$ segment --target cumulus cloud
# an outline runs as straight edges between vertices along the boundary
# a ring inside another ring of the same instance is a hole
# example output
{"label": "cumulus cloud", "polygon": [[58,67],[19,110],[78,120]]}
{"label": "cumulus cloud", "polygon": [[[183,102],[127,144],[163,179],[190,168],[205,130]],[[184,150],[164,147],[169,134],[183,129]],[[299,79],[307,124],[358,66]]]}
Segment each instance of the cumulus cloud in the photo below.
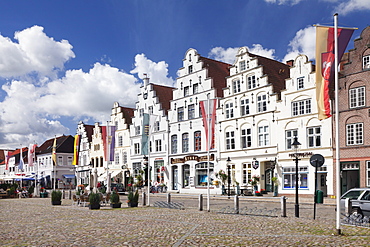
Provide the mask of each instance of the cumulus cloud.
{"label": "cumulus cloud", "polygon": [[341,3],[339,5],[334,11],[340,14],[345,15],[352,12],[357,11],[366,10],[370,10],[370,5],[369,0],[346,0],[348,1],[344,1]]}
{"label": "cumulus cloud", "polygon": [[[221,61],[232,64],[235,62],[235,57],[239,48],[240,47],[233,47],[235,48],[230,47],[225,49],[226,48],[220,47],[216,47],[212,49],[211,50],[208,55],[209,57],[219,61]],[[269,49],[263,48],[263,46],[259,44],[253,44],[251,48],[247,47],[249,52],[258,55],[269,58],[274,59],[274,55],[275,51],[274,49]]]}
{"label": "cumulus cloud", "polygon": [[163,61],[161,61],[157,63],[150,60],[146,58],[145,54],[137,54],[135,57],[135,67],[134,69],[130,71],[130,73],[137,74],[140,79],[143,79],[145,74],[150,78],[150,82],[156,84],[169,86],[173,86],[175,82],[174,81],[171,77],[168,77],[168,64]]}
{"label": "cumulus cloud", "polygon": [[[172,78],[168,78],[168,65],[162,61],[157,63],[150,60],[143,54],[136,55],[134,68],[130,74],[107,64],[96,62],[89,71],[85,72],[80,69],[61,71],[65,74],[58,79],[56,70],[62,70],[65,62],[74,56],[71,45],[66,41],[58,42],[43,33],[43,28],[37,26],[15,33],[19,44],[12,42],[9,38],[0,36],[0,76],[10,80],[1,87],[5,95],[0,104],[0,148],[18,147],[22,143],[26,145],[35,141],[40,144],[55,135],[68,134],[73,134],[74,130],[67,127],[70,121],[77,123],[80,119],[103,122],[110,120],[111,108],[116,100],[123,106],[134,107],[140,89],[140,84],[138,80],[133,74],[143,77],[143,73],[147,73],[151,78],[151,82],[168,85],[174,84]],[[27,76],[31,73],[35,75],[32,80]],[[4,57],[14,59],[8,62]],[[42,45],[35,44],[39,41]]]}
{"label": "cumulus cloud", "polygon": [[265,2],[273,4],[284,5],[293,5],[297,4],[302,1],[304,0],[265,0]]}
{"label": "cumulus cloud", "polygon": [[294,60],[299,54],[303,54],[307,56],[311,60],[315,58],[315,43],[316,45],[315,37],[316,39],[315,27],[311,26],[310,26],[303,29],[300,29],[296,34],[294,38],[290,42],[288,46],[289,46],[288,52],[285,56],[282,61],[285,62],[290,60]]}
{"label": "cumulus cloud", "polygon": [[67,40],[57,41],[49,37],[43,32],[44,28],[39,26],[34,26],[32,27],[15,33],[14,39],[18,41],[18,43],[14,42],[9,38],[0,35],[0,77],[16,77],[23,76],[32,72],[35,72],[42,76],[46,76],[55,77],[56,73],[64,68],[64,63],[70,59],[76,57],[72,50],[72,47]]}

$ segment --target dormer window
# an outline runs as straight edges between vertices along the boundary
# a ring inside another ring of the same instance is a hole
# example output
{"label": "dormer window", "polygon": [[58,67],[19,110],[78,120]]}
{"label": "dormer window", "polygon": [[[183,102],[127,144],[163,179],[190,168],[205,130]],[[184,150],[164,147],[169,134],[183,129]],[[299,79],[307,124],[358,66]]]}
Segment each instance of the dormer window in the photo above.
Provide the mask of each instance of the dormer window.
{"label": "dormer window", "polygon": [[363,69],[370,69],[370,55],[367,55],[363,57]]}
{"label": "dormer window", "polygon": [[240,61],[239,64],[240,71],[242,71],[246,70],[246,65],[245,61]]}
{"label": "dormer window", "polygon": [[299,90],[304,89],[304,77],[300,77],[302,78],[298,78],[297,81],[297,89]]}
{"label": "dormer window", "polygon": [[189,74],[193,72],[193,66],[191,64],[188,68],[188,72]]}

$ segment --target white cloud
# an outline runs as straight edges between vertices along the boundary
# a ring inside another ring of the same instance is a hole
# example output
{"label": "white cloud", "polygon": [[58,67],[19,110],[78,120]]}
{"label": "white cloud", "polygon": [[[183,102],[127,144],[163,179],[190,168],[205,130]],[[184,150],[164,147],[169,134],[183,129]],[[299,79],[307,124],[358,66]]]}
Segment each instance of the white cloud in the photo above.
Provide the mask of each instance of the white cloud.
{"label": "white cloud", "polygon": [[302,1],[304,0],[264,0],[265,2],[274,4],[283,5],[293,5],[297,4]]}
{"label": "white cloud", "polygon": [[16,32],[14,38],[19,41],[17,43],[13,42],[10,38],[4,37],[0,35],[0,77],[16,77],[23,76],[32,72],[35,72],[41,76],[55,76],[58,71],[64,68],[64,63],[75,56],[72,50],[72,46],[65,40],[58,42],[48,36],[43,32],[44,28],[37,25],[19,32]]}
{"label": "white cloud", "polygon": [[370,4],[369,0],[346,0],[348,1],[344,1],[341,3],[339,5],[334,11],[340,14],[345,15],[351,12],[365,10],[370,10]]}
{"label": "white cloud", "polygon": [[[87,73],[81,70],[67,70],[62,78],[56,78],[55,68],[62,70],[66,61],[75,55],[71,50],[72,46],[66,41],[59,43],[48,37],[42,32],[43,28],[35,27],[16,33],[19,44],[14,43],[8,38],[0,36],[0,76],[11,79],[8,83],[2,85],[2,89],[6,95],[0,104],[0,148],[18,147],[21,143],[25,146],[35,141],[40,144],[55,135],[68,134],[73,134],[75,129],[69,130],[65,118],[77,122],[82,119],[87,119],[104,122],[110,119],[111,109],[115,100],[123,106],[134,107],[139,92],[140,84],[135,76],[113,67],[107,64],[95,63]],[[159,84],[172,85],[173,79],[168,77],[168,65],[163,61],[156,63],[147,58],[143,53],[135,56],[135,67],[130,73],[137,73],[139,77],[143,78],[143,73],[147,73],[151,77],[151,81]],[[37,80],[28,78],[29,73],[36,74]],[[12,62],[2,58],[5,56],[14,58]],[[43,45],[36,45],[38,39]]]}
{"label": "white cloud", "polygon": [[282,62],[285,62],[290,60],[294,60],[299,54],[303,54],[307,56],[312,61],[315,57],[315,43],[316,45],[315,37],[316,39],[315,27],[311,26],[309,26],[304,29],[300,29],[296,34],[294,38],[290,41],[289,46],[288,52],[283,59]]}
{"label": "white cloud", "polygon": [[150,82],[153,83],[161,85],[172,86],[174,85],[174,80],[170,77],[169,79],[168,74],[168,64],[163,61],[156,63],[146,58],[145,54],[137,54],[135,57],[135,66],[136,66],[132,71],[131,69],[130,73],[135,74],[137,74],[140,79],[143,79],[145,73],[150,78]]}
{"label": "white cloud", "polygon": [[[212,49],[211,50],[208,55],[210,58],[232,64],[235,62],[235,57],[239,48],[240,47],[233,47],[235,48],[230,47],[225,49],[226,48],[220,47],[216,47]],[[274,59],[273,53],[274,54],[275,53],[275,49],[269,49],[263,48],[263,46],[259,44],[254,44],[253,43],[252,48],[247,47],[249,52],[258,55],[269,58]]]}

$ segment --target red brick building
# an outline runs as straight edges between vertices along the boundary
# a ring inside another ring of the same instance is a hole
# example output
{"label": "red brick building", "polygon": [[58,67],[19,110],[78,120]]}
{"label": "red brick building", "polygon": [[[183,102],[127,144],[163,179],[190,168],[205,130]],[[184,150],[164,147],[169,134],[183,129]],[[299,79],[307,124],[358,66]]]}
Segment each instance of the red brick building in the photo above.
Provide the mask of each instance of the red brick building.
{"label": "red brick building", "polygon": [[[360,37],[354,41],[354,48],[344,55],[341,62],[342,68],[339,77],[339,134],[341,181],[341,194],[350,189],[356,187],[370,187],[370,25],[362,31]],[[333,116],[333,131],[335,131],[335,116]],[[333,144],[335,156],[335,139]]]}

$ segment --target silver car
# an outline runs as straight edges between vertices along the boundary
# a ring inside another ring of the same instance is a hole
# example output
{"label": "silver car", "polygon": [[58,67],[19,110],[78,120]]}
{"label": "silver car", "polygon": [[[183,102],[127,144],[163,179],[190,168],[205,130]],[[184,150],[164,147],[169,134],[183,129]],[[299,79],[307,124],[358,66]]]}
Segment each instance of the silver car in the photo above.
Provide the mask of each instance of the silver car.
{"label": "silver car", "polygon": [[341,196],[341,206],[344,207],[345,201],[347,198],[351,199],[352,205],[352,213],[360,214],[364,216],[370,216],[370,188],[354,188],[349,190]]}

